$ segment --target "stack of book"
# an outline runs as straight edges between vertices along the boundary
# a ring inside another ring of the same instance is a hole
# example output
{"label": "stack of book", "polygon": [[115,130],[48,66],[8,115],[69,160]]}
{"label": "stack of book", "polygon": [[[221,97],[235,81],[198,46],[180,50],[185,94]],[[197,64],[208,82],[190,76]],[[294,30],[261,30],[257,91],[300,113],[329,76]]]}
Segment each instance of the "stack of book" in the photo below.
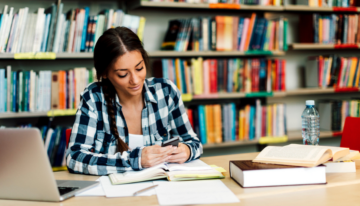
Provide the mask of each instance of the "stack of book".
{"label": "stack of book", "polygon": [[306,66],[306,87],[318,87],[322,88],[331,87],[335,86],[339,88],[346,88],[359,87],[360,74],[359,63],[359,57],[352,57],[348,58],[340,57],[336,55],[331,56],[327,57],[320,56],[316,57],[309,57]]}
{"label": "stack of book", "polygon": [[299,5],[305,5],[315,7],[352,7],[359,6],[359,2],[358,2],[355,0],[296,0],[296,4]]}
{"label": "stack of book", "polygon": [[194,58],[190,60],[178,59],[162,59],[162,76],[169,79],[174,82],[183,94],[192,94],[199,95],[222,92],[262,92],[285,91],[286,87],[285,79],[286,75],[285,60],[275,59],[242,59],[238,58],[234,59],[208,59],[204,60],[201,58],[196,59]]}
{"label": "stack of book", "polygon": [[0,69],[0,112],[24,112],[47,111],[54,109],[75,109],[80,102],[80,94],[90,82],[97,81],[95,68],[89,70],[85,68],[76,68],[72,70],[53,71],[47,70],[36,72],[32,70],[30,71],[12,71],[11,66],[7,66],[7,69]]}
{"label": "stack of book", "polygon": [[260,100],[256,100],[256,105],[247,105],[239,111],[234,103],[227,104],[201,105],[188,108],[187,112],[190,122],[201,141],[202,144],[207,144],[234,141],[257,140],[263,137],[284,137],[287,133],[286,129],[285,104],[261,105]]}
{"label": "stack of book", "polygon": [[90,11],[89,7],[72,9],[63,14],[64,5],[62,3],[58,4],[52,4],[48,9],[38,8],[33,14],[28,7],[20,8],[18,12],[15,12],[13,7],[9,8],[6,4],[1,16],[0,23],[0,52],[18,53],[22,52],[92,52],[97,40],[106,29],[122,26],[129,28],[139,35],[140,39],[142,39],[145,22],[145,18],[137,16],[125,14],[122,10],[107,9],[102,11],[97,15],[90,15]]}
{"label": "stack of book", "polygon": [[320,125],[320,129],[324,130],[333,131],[341,131],[343,130],[346,117],[360,117],[360,100],[350,100],[346,101],[336,100],[332,100],[328,101],[324,101],[319,104]]}
{"label": "stack of book", "polygon": [[333,14],[329,15],[311,14],[300,15],[299,29],[305,31],[299,37],[301,43],[316,43],[327,44],[331,43],[336,44],[351,44],[360,43],[360,24],[358,24],[359,19],[360,15],[354,14]]}
{"label": "stack of book", "polygon": [[350,151],[349,148],[337,147],[319,146],[290,144],[282,147],[276,146],[268,146],[260,152],[260,154],[253,160],[246,160],[230,161],[230,177],[240,185],[244,187],[282,186],[289,185],[326,184],[326,173],[351,172],[356,172],[355,162],[351,161],[359,159],[359,151]]}
{"label": "stack of book", "polygon": [[190,50],[195,51],[250,51],[282,51],[287,50],[287,41],[286,37],[288,24],[286,19],[281,18],[269,20],[261,17],[258,17],[256,13],[252,13],[251,17],[218,16],[212,17],[204,17],[187,19],[171,20],[161,48],[163,50],[186,51]]}

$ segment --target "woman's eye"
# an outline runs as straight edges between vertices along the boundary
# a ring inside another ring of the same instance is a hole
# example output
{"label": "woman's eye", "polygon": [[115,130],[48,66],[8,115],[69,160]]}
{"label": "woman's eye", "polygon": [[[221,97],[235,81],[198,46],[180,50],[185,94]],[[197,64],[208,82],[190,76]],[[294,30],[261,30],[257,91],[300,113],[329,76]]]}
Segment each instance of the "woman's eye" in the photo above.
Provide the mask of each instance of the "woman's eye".
{"label": "woman's eye", "polygon": [[122,76],[120,75],[118,75],[118,77],[123,78],[127,76],[127,74]]}
{"label": "woman's eye", "polygon": [[144,67],[139,68],[141,69],[137,69],[137,71],[141,71]]}

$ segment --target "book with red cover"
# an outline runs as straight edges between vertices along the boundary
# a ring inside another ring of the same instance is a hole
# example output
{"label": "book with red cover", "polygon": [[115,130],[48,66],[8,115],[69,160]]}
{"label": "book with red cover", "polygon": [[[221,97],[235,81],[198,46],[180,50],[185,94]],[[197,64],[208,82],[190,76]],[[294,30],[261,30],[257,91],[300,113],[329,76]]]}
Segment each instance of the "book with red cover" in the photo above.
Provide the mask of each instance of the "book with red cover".
{"label": "book with red cover", "polygon": [[347,147],[352,150],[356,150],[360,151],[360,136],[359,129],[358,129],[360,125],[360,118],[354,117],[347,117],[345,120],[345,122],[341,140],[340,147]]}
{"label": "book with red cover", "polygon": [[286,63],[286,60],[280,60],[281,62],[281,66],[282,64],[281,69],[282,69],[281,74],[281,91],[286,91],[286,71],[285,67]]}
{"label": "book with red cover", "polygon": [[304,167],[281,165],[271,164],[267,164],[252,162],[252,160],[237,160],[229,162],[229,169],[230,177],[237,183],[242,187],[247,188],[258,187],[281,186],[299,185],[320,184],[326,184],[326,169],[325,165],[321,165],[314,167],[308,168]]}
{"label": "book with red cover", "polygon": [[210,74],[209,72],[210,80],[210,93],[217,93],[217,60],[215,59],[211,59],[210,62]]}

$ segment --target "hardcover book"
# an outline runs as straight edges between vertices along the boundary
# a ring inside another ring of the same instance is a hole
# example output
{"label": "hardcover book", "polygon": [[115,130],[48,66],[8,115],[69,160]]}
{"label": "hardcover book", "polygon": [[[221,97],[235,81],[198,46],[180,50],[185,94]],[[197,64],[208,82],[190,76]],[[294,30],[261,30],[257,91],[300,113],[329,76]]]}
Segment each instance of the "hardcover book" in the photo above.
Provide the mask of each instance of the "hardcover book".
{"label": "hardcover book", "polygon": [[250,160],[243,160],[241,161],[230,161],[229,169],[230,173],[230,177],[242,187],[246,188],[251,187],[257,187],[280,186],[298,185],[317,184],[326,184],[326,168],[323,164],[316,167],[310,168],[301,167],[295,166],[279,165],[259,163],[253,162]]}

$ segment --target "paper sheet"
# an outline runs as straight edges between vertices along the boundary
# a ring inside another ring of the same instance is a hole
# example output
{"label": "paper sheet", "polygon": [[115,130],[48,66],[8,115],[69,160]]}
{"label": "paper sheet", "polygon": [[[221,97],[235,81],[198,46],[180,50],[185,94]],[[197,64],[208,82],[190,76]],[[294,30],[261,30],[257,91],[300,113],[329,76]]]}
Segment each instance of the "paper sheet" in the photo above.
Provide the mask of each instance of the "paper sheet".
{"label": "paper sheet", "polygon": [[195,181],[173,182],[156,182],[159,186],[155,188],[157,194],[159,205],[178,205],[201,204],[208,204],[231,203],[240,202],[240,200],[234,195],[232,191],[225,186],[220,180],[203,180],[199,181]]}
{"label": "paper sheet", "polygon": [[[112,185],[108,176],[101,176],[100,181],[106,197],[120,197],[133,196],[134,193],[145,188],[149,187],[153,185],[153,182],[136,183],[119,185]],[[156,195],[155,189],[151,189],[149,190],[144,192],[137,195],[138,196],[147,196]]]}
{"label": "paper sheet", "polygon": [[[102,184],[98,184],[98,185],[89,189],[85,191],[75,195],[76,196],[105,196],[105,193],[101,185]],[[100,181],[100,178],[96,180],[96,181]]]}

